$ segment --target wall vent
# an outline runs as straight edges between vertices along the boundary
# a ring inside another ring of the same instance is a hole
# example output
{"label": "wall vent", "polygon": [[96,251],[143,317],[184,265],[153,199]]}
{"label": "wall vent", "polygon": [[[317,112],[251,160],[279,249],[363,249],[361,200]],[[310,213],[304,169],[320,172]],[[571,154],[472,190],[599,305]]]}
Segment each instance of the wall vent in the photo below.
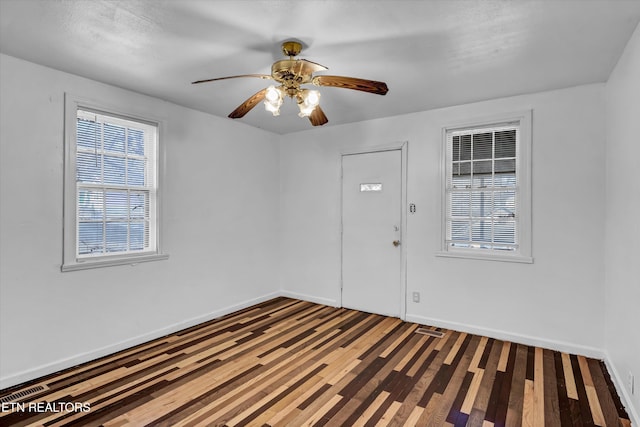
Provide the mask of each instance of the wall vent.
{"label": "wall vent", "polygon": [[426,335],[438,338],[441,338],[445,336],[445,333],[443,332],[429,329],[420,327],[421,328],[416,329],[415,333]]}
{"label": "wall vent", "polygon": [[39,385],[34,387],[16,392],[6,396],[0,398],[0,403],[9,403],[32,395],[48,389],[43,386]]}

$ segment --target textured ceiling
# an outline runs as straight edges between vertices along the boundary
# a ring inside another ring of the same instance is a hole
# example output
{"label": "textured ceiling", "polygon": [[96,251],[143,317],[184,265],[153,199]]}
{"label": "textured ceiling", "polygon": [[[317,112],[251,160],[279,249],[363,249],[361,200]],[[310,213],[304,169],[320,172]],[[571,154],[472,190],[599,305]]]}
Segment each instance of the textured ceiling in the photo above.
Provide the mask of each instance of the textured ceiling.
{"label": "textured ceiling", "polygon": [[[271,63],[281,58],[280,43],[293,37],[306,45],[300,57],[328,66],[329,71],[323,73],[385,81],[390,89],[386,97],[338,88],[322,88],[321,106],[330,120],[327,126],[413,112],[493,98],[606,81],[640,18],[640,0],[564,1],[537,0],[399,1],[264,0],[260,1],[171,0],[0,0],[0,52],[223,117],[254,93],[269,84],[267,80],[244,78],[191,86],[190,81],[223,76],[253,73],[270,73]],[[287,99],[279,117],[272,117],[260,104],[239,121],[277,133],[287,133],[311,128],[309,121],[298,117],[295,104]]]}

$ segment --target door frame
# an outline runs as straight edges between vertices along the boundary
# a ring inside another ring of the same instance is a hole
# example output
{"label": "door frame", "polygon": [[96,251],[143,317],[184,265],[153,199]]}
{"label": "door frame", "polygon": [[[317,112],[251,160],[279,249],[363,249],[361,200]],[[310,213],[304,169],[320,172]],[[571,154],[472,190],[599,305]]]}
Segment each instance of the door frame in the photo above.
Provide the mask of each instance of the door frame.
{"label": "door frame", "polygon": [[407,171],[408,149],[408,141],[402,141],[385,145],[342,151],[340,155],[340,227],[339,231],[340,235],[340,296],[339,307],[343,307],[343,279],[344,265],[343,242],[343,173],[344,167],[343,162],[344,156],[375,153],[379,152],[394,151],[400,151],[401,157],[401,175],[400,179],[401,205],[400,219],[401,223],[400,229],[401,233],[400,258],[400,293],[398,297],[400,301],[400,319],[406,322],[407,270],[406,254],[407,232]]}

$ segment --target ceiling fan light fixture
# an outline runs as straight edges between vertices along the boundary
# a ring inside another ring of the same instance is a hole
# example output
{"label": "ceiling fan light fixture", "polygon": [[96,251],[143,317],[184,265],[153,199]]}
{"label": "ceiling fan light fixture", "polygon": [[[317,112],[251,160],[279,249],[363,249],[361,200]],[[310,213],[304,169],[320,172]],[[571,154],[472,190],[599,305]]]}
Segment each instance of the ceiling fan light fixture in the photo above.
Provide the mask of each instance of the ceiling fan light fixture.
{"label": "ceiling fan light fixture", "polygon": [[320,97],[320,92],[316,90],[301,89],[300,94],[298,101],[298,106],[300,110],[299,117],[309,117],[313,112],[315,108],[319,105]]}
{"label": "ceiling fan light fixture", "polygon": [[273,116],[278,116],[280,113],[279,109],[283,102],[284,95],[281,88],[277,88],[273,86],[269,86],[266,90],[264,103],[266,111],[272,112]]}
{"label": "ceiling fan light fixture", "polygon": [[270,86],[257,92],[247,99],[228,115],[229,118],[236,119],[242,118],[262,101],[266,110],[276,116],[280,115],[280,108],[286,96],[297,102],[300,111],[298,115],[302,117],[308,117],[310,122],[314,126],[321,126],[329,122],[319,103],[320,94],[317,90],[301,89],[302,85],[312,84],[317,86],[349,89],[381,95],[385,95],[389,91],[385,82],[352,77],[331,75],[320,75],[314,76],[315,73],[328,70],[326,66],[304,59],[296,58],[302,48],[302,43],[290,39],[282,44],[282,50],[287,59],[277,61],[271,65],[271,74],[246,74],[192,81],[192,84],[204,83],[235,78],[253,77],[275,81],[279,86]]}

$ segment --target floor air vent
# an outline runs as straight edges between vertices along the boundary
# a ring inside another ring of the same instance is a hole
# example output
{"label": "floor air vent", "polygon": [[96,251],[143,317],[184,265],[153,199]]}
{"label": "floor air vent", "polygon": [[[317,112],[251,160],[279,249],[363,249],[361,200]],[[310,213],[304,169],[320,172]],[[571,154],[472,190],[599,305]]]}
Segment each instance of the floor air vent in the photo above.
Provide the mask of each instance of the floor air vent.
{"label": "floor air vent", "polygon": [[19,399],[30,396],[39,392],[47,389],[42,386],[36,386],[31,388],[20,391],[0,398],[0,403],[6,403],[13,402]]}
{"label": "floor air vent", "polygon": [[417,328],[415,332],[419,334],[428,335],[433,337],[440,338],[444,337],[445,333],[440,331],[433,330],[425,328]]}

